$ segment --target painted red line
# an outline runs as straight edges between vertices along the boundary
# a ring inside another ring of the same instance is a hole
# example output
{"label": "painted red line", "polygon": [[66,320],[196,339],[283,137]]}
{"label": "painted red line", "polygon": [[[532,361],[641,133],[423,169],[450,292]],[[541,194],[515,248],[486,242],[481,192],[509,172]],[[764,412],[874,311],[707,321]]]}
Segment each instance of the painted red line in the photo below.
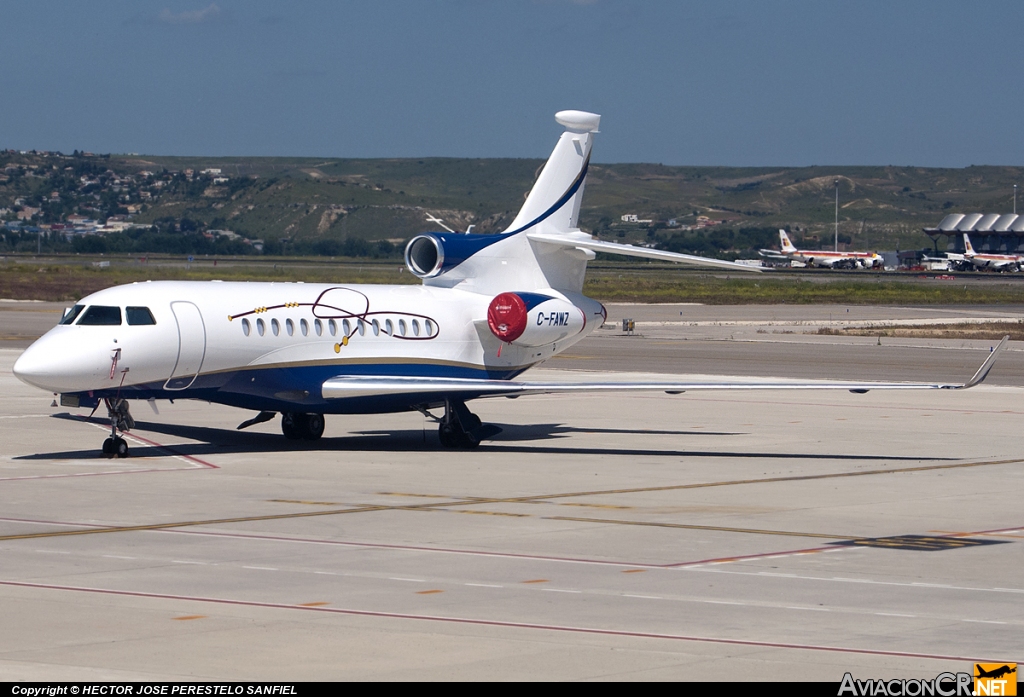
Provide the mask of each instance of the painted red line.
{"label": "painted red line", "polygon": [[747,555],[716,558],[694,561],[681,562],[669,564],[661,565],[661,568],[682,568],[692,566],[716,563],[721,563],[736,562],[767,557],[793,555],[803,553],[818,552],[827,550],[844,549],[844,547],[836,546],[821,546],[823,547],[805,548],[803,549],[769,552]]}
{"label": "painted red line", "polygon": [[956,533],[945,535],[939,535],[941,536],[958,537],[974,535],[980,535],[995,534],[1020,531],[1024,530],[1024,526],[1018,526],[1014,527],[981,531],[962,533]]}
{"label": "painted red line", "polygon": [[200,459],[193,456],[182,453],[172,446],[162,444],[139,435],[133,432],[131,436],[148,444],[168,452],[177,457],[179,457],[195,463],[203,468],[210,469],[218,469],[220,467]]}
{"label": "painted red line", "polygon": [[144,442],[168,453],[174,457],[178,457],[196,463],[197,467],[189,467],[141,468],[137,469],[101,471],[39,475],[31,475],[12,477],[0,477],[0,481],[11,481],[34,480],[116,475],[163,472],[190,471],[197,469],[220,469],[216,465],[178,451],[171,446],[164,445],[130,432],[130,437]]}
{"label": "painted red line", "polygon": [[[443,616],[388,612],[231,599],[156,593],[9,581],[0,581],[0,585],[4,586],[158,599],[164,599],[238,606],[328,613],[345,615],[497,627],[634,638],[643,638],[742,646],[830,652],[949,661],[978,662],[992,662],[993,658],[895,651],[836,646],[763,641],[597,628]],[[999,661],[1007,660],[1004,655]]]}
{"label": "painted red line", "polygon": [[[182,453],[174,448],[173,446],[165,445],[138,435],[132,432],[129,436],[170,453],[175,457],[179,457],[198,464],[200,467],[210,469],[219,469],[219,467],[198,458]],[[86,423],[99,426],[100,424],[94,419],[76,414],[74,417]],[[170,470],[155,470],[153,471],[171,471]]]}

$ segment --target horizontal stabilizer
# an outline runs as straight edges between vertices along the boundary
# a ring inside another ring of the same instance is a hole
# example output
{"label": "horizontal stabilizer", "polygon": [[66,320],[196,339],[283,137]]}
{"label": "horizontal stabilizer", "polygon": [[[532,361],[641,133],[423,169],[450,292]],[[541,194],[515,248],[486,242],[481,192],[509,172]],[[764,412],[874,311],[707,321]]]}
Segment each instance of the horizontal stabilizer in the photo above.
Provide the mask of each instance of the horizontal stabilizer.
{"label": "horizontal stabilizer", "polygon": [[596,240],[583,233],[571,234],[552,234],[536,232],[528,232],[527,237],[532,241],[572,248],[577,248],[612,254],[653,259],[704,266],[711,266],[745,271],[760,272],[760,268],[728,261],[634,246]]}

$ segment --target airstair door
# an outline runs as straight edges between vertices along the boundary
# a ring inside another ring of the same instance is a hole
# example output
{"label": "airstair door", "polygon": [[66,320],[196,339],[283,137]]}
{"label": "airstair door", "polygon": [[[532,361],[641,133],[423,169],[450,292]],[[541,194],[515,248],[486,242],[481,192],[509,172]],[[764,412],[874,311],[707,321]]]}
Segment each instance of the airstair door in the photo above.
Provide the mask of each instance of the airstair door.
{"label": "airstair door", "polygon": [[170,304],[178,327],[178,351],[176,363],[171,375],[164,385],[165,390],[185,390],[193,384],[201,368],[205,356],[206,342],[205,325],[199,308],[191,302],[179,301]]}

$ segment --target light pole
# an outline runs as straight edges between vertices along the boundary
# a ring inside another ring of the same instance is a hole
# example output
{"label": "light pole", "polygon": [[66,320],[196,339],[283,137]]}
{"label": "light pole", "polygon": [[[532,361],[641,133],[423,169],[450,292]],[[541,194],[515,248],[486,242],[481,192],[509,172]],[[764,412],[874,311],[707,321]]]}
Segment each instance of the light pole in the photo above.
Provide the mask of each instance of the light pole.
{"label": "light pole", "polygon": [[839,180],[835,178],[834,182],[835,190],[835,252],[838,252],[838,192]]}
{"label": "light pole", "polygon": [[1014,191],[1013,208],[1013,213],[1016,214],[1016,197],[1018,185],[1014,183],[1013,187]]}

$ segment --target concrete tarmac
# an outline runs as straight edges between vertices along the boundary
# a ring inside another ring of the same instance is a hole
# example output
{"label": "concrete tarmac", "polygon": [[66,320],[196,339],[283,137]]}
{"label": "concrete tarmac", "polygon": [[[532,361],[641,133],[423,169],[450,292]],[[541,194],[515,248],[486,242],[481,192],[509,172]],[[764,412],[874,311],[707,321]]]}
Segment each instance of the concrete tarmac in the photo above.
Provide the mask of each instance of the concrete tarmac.
{"label": "concrete tarmac", "polygon": [[[107,427],[85,411],[49,407],[52,396],[22,384],[10,373],[18,348],[0,349],[0,501],[0,680],[512,680],[822,680],[933,677],[943,671],[970,671],[972,661],[1024,660],[1023,514],[1024,456],[1020,454],[1021,352],[1012,344],[985,385],[963,392],[767,392],[546,396],[474,401],[474,412],[505,430],[473,451],[443,451],[434,425],[418,414],[330,417],[323,440],[297,445],[282,438],[276,420],[239,433],[234,427],[250,413],[203,403],[135,404],[130,459],[109,461],[98,453]],[[609,328],[526,376],[535,379],[585,379],[690,374],[964,380],[981,364],[992,342],[905,342],[783,333],[834,308],[610,307],[636,316],[643,338]],[[861,308],[852,320],[913,319],[936,309]],[[940,311],[961,319],[1018,308],[955,308]],[[42,306],[31,310],[52,324],[59,315]],[[787,325],[772,335],[765,312]]]}

